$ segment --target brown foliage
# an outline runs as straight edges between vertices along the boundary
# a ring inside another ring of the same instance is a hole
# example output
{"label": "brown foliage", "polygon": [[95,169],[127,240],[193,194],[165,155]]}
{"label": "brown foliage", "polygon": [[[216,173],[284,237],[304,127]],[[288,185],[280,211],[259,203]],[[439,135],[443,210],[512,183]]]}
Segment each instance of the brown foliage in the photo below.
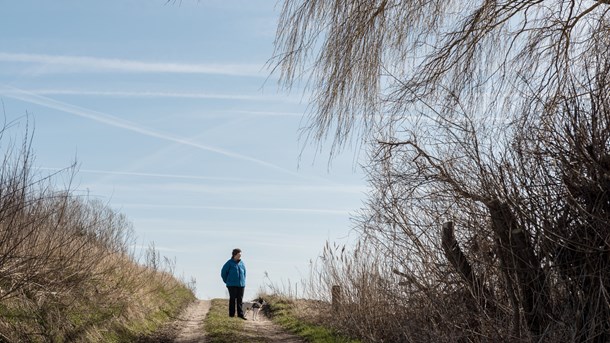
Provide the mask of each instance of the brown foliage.
{"label": "brown foliage", "polygon": [[108,335],[161,311],[172,311],[181,306],[178,302],[192,299],[187,296],[169,296],[159,300],[160,293],[180,292],[187,287],[171,275],[171,266],[155,260],[155,268],[138,264],[132,250],[133,241],[131,225],[122,214],[117,213],[98,201],[74,196],[70,190],[54,191],[52,183],[54,176],[36,179],[31,173],[31,154],[26,137],[21,149],[6,148],[4,161],[0,166],[0,342],[48,342],[69,341],[74,342],[101,341]]}

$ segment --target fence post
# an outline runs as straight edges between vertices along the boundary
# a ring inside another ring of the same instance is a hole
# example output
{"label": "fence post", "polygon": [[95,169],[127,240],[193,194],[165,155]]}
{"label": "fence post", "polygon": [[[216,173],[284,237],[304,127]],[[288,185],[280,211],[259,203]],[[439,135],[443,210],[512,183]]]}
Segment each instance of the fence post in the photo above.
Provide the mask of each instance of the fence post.
{"label": "fence post", "polygon": [[341,287],[337,285],[333,285],[331,293],[332,297],[332,308],[333,312],[338,312],[339,309],[341,304]]}

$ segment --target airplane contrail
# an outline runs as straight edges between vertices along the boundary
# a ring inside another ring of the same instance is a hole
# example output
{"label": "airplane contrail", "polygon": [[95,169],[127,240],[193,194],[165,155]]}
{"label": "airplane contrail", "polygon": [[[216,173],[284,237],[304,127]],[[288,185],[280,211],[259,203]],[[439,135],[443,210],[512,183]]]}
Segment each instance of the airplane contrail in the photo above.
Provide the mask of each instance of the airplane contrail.
{"label": "airplane contrail", "polygon": [[[78,173],[86,173],[99,174],[112,175],[133,176],[137,176],[157,178],[183,179],[202,180],[226,181],[235,182],[250,182],[253,180],[242,178],[220,177],[203,176],[197,175],[173,174],[154,173],[108,170],[80,169],[78,169]],[[39,170],[60,171],[65,170],[65,168],[41,167],[40,166]]]}
{"label": "airplane contrail", "polygon": [[[235,63],[231,64],[223,63],[196,64],[163,62],[152,62],[133,60],[84,56],[55,55],[20,53],[0,52],[0,62],[27,63],[36,63],[44,65],[46,67],[60,67],[59,71],[78,72],[103,72],[108,71],[138,73],[170,73],[193,74],[214,74],[240,76],[250,76],[265,77],[266,75],[262,70],[262,64],[243,64]],[[47,72],[53,72],[53,69],[46,69]]]}
{"label": "airplane contrail", "polygon": [[0,90],[5,96],[27,102],[58,110],[96,121],[107,125],[124,129],[130,131],[145,135],[211,152],[237,159],[250,162],[275,170],[295,176],[304,179],[303,175],[262,160],[213,146],[198,143],[140,126],[132,122],[118,118],[114,116],[80,107],[62,102],[9,86],[3,85]]}
{"label": "airplane contrail", "polygon": [[220,94],[197,92],[169,92],[147,91],[142,92],[124,91],[94,91],[71,89],[31,89],[27,92],[38,95],[71,95],[94,96],[121,97],[158,98],[181,98],[204,99],[238,100],[248,100],[252,101],[269,100],[257,95],[227,94]]}
{"label": "airplane contrail", "polygon": [[[239,100],[256,102],[271,101],[279,101],[285,103],[299,103],[302,101],[296,97],[286,96],[279,96],[256,94],[231,94],[198,92],[178,92],[156,91],[115,91],[93,90],[71,89],[31,89],[27,90],[32,94],[47,96],[52,95],[98,96],[124,98],[174,98],[197,99]],[[266,115],[289,116],[303,116],[299,113],[260,111],[233,111],[238,113]]]}
{"label": "airplane contrail", "polygon": [[344,216],[350,214],[350,209],[334,209],[312,208],[289,208],[267,207],[243,207],[221,206],[190,205],[175,205],[159,204],[161,205],[153,204],[131,203],[129,204],[123,204],[122,207],[129,208],[173,208],[186,209],[219,210],[223,210],[235,212],[237,211],[258,212],[276,212],[299,213],[313,213],[331,215],[339,215]]}

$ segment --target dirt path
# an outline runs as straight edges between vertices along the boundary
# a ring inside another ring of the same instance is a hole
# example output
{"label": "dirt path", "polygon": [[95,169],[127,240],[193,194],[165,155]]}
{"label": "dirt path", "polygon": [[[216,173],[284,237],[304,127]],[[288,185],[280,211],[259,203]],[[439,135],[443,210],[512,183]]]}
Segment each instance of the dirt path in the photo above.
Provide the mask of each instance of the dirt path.
{"label": "dirt path", "polygon": [[180,328],[178,332],[178,335],[175,340],[175,343],[194,343],[205,342],[205,333],[202,324],[204,319],[210,308],[211,301],[207,300],[197,300],[186,309],[181,319],[179,320],[180,324]]}
{"label": "dirt path", "polygon": [[[189,306],[180,317],[173,325],[176,333],[173,343],[207,343],[204,326],[202,324],[211,306],[211,301],[207,300],[198,300]],[[285,332],[277,325],[261,314],[255,322],[252,317],[251,312],[246,315],[248,320],[244,322],[244,332],[241,333],[252,338],[252,341],[270,343],[304,343],[305,341],[291,334]]]}
{"label": "dirt path", "polygon": [[259,315],[258,320],[253,321],[251,315],[247,315],[248,320],[244,324],[244,329],[246,336],[259,339],[264,338],[266,343],[304,343],[305,341],[298,337],[284,331],[276,324],[263,315]]}

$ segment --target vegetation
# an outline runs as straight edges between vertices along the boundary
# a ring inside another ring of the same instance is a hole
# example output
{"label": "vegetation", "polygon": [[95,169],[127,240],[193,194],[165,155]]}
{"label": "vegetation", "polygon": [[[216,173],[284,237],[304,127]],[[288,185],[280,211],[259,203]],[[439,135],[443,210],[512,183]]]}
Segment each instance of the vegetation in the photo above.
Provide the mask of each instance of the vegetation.
{"label": "vegetation", "polygon": [[[273,320],[285,329],[303,338],[308,342],[317,343],[357,343],[360,341],[350,339],[327,327],[323,323],[315,322],[319,319],[310,311],[314,310],[317,311],[321,310],[317,302],[301,300],[295,300],[279,295],[264,295],[263,297],[268,304],[267,311]],[[327,308],[321,313],[328,313]]]}
{"label": "vegetation", "polygon": [[69,190],[54,190],[53,180],[67,173],[61,173],[47,177],[39,177],[31,170],[32,156],[27,135],[20,146],[12,146],[3,135],[0,142],[4,158],[0,166],[0,342],[91,342],[95,341],[114,342],[132,342],[154,330],[194,298],[192,287],[177,279],[171,274],[172,264],[163,261],[154,249],[149,250],[145,264],[139,264],[130,247],[133,243],[132,228],[126,218],[98,201],[76,196]]}
{"label": "vegetation", "polygon": [[[263,309],[266,315],[270,316],[274,322],[278,324],[284,329],[302,338],[307,342],[318,343],[358,343],[359,341],[346,338],[335,331],[327,328],[321,323],[311,321],[317,319],[311,313],[312,308],[309,301],[296,301],[280,295],[262,295],[269,305]],[[246,325],[246,322],[238,318],[228,318],[228,299],[213,299],[210,310],[205,320],[206,339],[210,342],[217,343],[247,342],[262,343],[274,341],[267,331],[267,335],[261,333],[256,325]]]}
{"label": "vegetation", "polygon": [[356,219],[361,243],[351,249],[328,244],[311,280],[312,297],[330,302],[330,288],[336,284],[342,287],[335,311],[325,319],[336,328],[371,342],[539,342],[543,341],[604,342],[610,341],[610,66],[606,55],[610,48],[610,4],[606,1],[451,1],[285,0],[277,37],[275,65],[287,87],[304,77],[315,93],[310,136],[320,141],[330,135],[337,149],[354,139],[369,151],[366,168],[370,185],[369,200]]}
{"label": "vegetation", "polygon": [[206,317],[204,325],[206,332],[206,338],[209,342],[216,343],[250,342],[254,343],[259,342],[263,343],[268,341],[263,337],[253,337],[244,330],[244,321],[241,319],[236,317],[232,318],[228,317],[228,299],[213,299],[212,302],[211,307]]}

